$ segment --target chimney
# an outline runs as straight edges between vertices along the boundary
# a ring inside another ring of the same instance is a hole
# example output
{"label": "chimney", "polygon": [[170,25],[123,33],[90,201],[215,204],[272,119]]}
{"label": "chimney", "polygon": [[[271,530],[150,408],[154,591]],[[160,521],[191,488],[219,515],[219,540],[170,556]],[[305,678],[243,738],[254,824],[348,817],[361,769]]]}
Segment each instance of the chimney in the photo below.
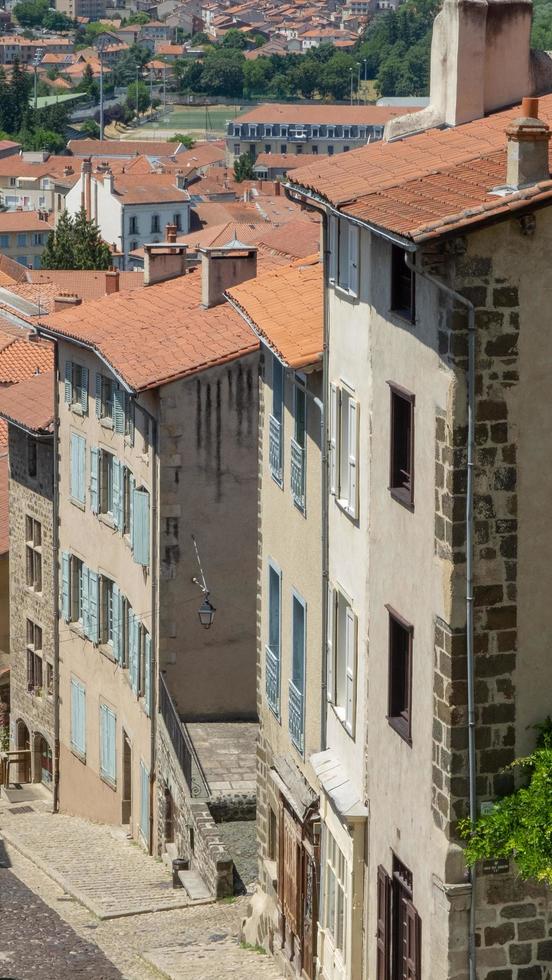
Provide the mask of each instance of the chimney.
{"label": "chimney", "polygon": [[119,270],[112,268],[106,271],[106,275],[105,290],[106,295],[110,295],[119,291]]}
{"label": "chimney", "polygon": [[161,243],[144,245],[144,286],[149,286],[184,275],[186,271],[187,260],[186,262],[187,245],[182,243],[174,244]]}
{"label": "chimney", "polygon": [[86,214],[87,218],[90,219],[91,215],[91,160],[88,158],[83,161],[81,166],[82,184],[81,202]]}
{"label": "chimney", "polygon": [[166,242],[171,243],[176,243],[177,237],[177,225],[169,223],[166,226]]}
{"label": "chimney", "polygon": [[184,171],[178,170],[175,175],[175,184],[178,190],[186,190],[186,175]]}
{"label": "chimney", "polygon": [[520,117],[513,120],[506,130],[507,140],[507,167],[506,182],[509,187],[519,189],[544,181],[550,180],[550,172],[548,154],[548,146],[551,135],[549,126],[538,118],[538,98],[523,98]]}
{"label": "chimney", "polygon": [[245,244],[235,239],[227,245],[219,248],[206,248],[200,249],[202,266],[201,270],[202,284],[202,294],[201,303],[204,308],[210,308],[225,302],[224,292],[229,288],[256,276],[257,268],[257,248]]}
{"label": "chimney", "polygon": [[110,168],[105,170],[103,183],[106,190],[112,196],[114,189],[114,181],[113,174]]}
{"label": "chimney", "polygon": [[82,299],[75,294],[61,293],[54,297],[54,312],[62,312],[74,306],[78,306],[82,303]]}

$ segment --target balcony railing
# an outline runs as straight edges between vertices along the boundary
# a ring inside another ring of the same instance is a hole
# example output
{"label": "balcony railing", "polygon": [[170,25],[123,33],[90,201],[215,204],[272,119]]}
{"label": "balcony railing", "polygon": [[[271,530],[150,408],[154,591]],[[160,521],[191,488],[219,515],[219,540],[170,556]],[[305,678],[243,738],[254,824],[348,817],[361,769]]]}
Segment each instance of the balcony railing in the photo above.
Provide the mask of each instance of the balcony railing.
{"label": "balcony railing", "polygon": [[268,703],[273,712],[279,717],[280,711],[280,658],[266,645],[265,674],[265,679],[266,695]]}
{"label": "balcony railing", "polygon": [[304,750],[304,694],[296,687],[292,680],[289,681],[288,700],[289,729],[291,740],[302,754]]}
{"label": "balcony railing", "polygon": [[282,453],[281,430],[281,424],[272,414],[269,419],[269,465],[273,476],[280,484],[282,481]]}
{"label": "balcony railing", "polygon": [[301,510],[305,510],[305,450],[292,438],[291,443],[291,490],[293,499],[295,503]]}
{"label": "balcony railing", "polygon": [[179,716],[166,684],[164,677],[160,673],[159,700],[159,710],[162,717],[191,797],[200,797],[208,795],[208,789],[188,734],[182,721]]}

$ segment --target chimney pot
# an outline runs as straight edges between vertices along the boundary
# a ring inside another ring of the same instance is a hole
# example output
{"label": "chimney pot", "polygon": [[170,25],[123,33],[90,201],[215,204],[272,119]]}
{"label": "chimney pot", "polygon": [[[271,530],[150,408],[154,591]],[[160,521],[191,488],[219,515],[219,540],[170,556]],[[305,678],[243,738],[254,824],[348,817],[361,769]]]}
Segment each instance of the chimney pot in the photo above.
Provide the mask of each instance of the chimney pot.
{"label": "chimney pot", "polygon": [[202,306],[207,309],[225,302],[225,290],[255,277],[257,272],[257,248],[241,243],[236,243],[236,247],[224,248],[208,248],[200,249],[201,257],[201,266]]}
{"label": "chimney pot", "polygon": [[176,225],[172,223],[168,223],[166,226],[166,241],[172,243],[176,243],[177,235],[177,229]]}
{"label": "chimney pot", "polygon": [[522,100],[521,113],[522,117],[538,119],[539,98],[525,97]]}
{"label": "chimney pot", "polygon": [[68,309],[73,306],[77,306],[82,303],[82,299],[75,294],[61,293],[54,298],[54,312],[61,312]]}
{"label": "chimney pot", "polygon": [[550,180],[550,172],[548,152],[551,135],[549,126],[538,118],[538,99],[525,97],[522,101],[521,116],[513,120],[506,130],[507,140],[507,167],[506,182],[509,187],[519,189],[544,181]]}
{"label": "chimney pot", "polygon": [[110,295],[114,293],[119,291],[119,270],[112,268],[106,271],[106,276],[105,289],[106,295]]}

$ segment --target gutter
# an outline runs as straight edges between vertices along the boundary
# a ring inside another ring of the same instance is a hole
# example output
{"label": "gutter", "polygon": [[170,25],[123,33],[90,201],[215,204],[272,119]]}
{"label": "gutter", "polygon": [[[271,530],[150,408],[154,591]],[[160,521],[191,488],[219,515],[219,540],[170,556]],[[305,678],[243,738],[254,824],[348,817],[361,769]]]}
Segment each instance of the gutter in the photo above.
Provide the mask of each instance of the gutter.
{"label": "gutter", "polygon": [[42,325],[39,323],[35,329],[38,336],[42,336],[56,342],[63,341],[91,351],[108,369],[117,379],[121,385],[128,394],[134,395],[138,394],[137,390],[133,389],[129,385],[98,349],[94,345],[75,338],[70,335],[58,332]]}
{"label": "gutter", "polygon": [[[410,255],[405,255],[406,265],[414,275],[418,275],[468,309],[468,406],[467,465],[466,520],[466,631],[468,716],[468,757],[469,813],[471,824],[474,825],[477,818],[476,767],[476,730],[474,684],[473,555],[474,524],[473,503],[473,482],[475,431],[475,360],[476,354],[475,339],[475,309],[473,303],[439,279],[415,266]],[[469,980],[476,980],[476,948],[475,944],[476,908],[476,869],[474,865],[470,870],[471,896],[469,922],[468,952]]]}

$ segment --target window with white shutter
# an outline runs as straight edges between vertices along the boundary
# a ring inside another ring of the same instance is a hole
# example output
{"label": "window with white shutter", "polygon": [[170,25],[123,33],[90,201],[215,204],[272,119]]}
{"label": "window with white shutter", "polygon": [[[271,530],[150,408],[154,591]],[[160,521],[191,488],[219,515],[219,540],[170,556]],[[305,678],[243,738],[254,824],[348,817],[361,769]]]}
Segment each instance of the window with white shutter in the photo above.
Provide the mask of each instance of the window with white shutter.
{"label": "window with white shutter", "polygon": [[350,601],[340,590],[329,585],[328,591],[327,638],[327,698],[334,706],[336,712],[349,734],[354,737],[355,731],[357,659],[358,635],[357,619]]}
{"label": "window with white shutter", "polygon": [[132,512],[132,523],[133,525],[131,534],[134,560],[139,564],[145,566],[149,566],[150,556],[150,497],[149,492],[143,489],[140,490],[134,489],[133,493]]}
{"label": "window with white shutter", "polygon": [[115,787],[117,774],[116,769],[116,714],[106,705],[100,702],[100,776]]}
{"label": "window with white shutter", "polygon": [[85,690],[84,685],[76,679],[72,677],[71,682],[71,729],[70,733],[71,747],[80,757],[84,759],[86,755],[86,713]]}
{"label": "window with white shutter", "polygon": [[[341,507],[354,519],[358,519],[358,456],[359,434],[359,404],[348,388],[330,385],[330,445],[329,449],[330,483],[331,492],[336,494]],[[332,435],[332,431],[337,433],[337,439]]]}
{"label": "window with white shutter", "polygon": [[353,224],[349,224],[348,233],[349,237],[348,248],[348,259],[349,263],[348,282],[348,287],[350,295],[357,297],[359,292],[359,261],[360,239],[360,230],[358,226]]}
{"label": "window with white shutter", "polygon": [[280,675],[281,653],[281,570],[270,561],[268,568],[268,640],[265,653],[265,686],[267,701],[274,714],[279,718],[280,714]]}
{"label": "window with white shutter", "polygon": [[327,597],[327,632],[326,655],[326,672],[327,694],[327,700],[331,702],[335,700],[335,619],[336,593],[331,584],[328,582]]}
{"label": "window with white shutter", "polygon": [[80,414],[88,414],[88,368],[71,361],[65,361],[65,401],[71,408],[76,409]]}
{"label": "window with white shutter", "polygon": [[98,513],[99,509],[99,450],[96,448],[91,448],[90,453],[90,506],[93,513]]}
{"label": "window with white shutter", "polygon": [[71,618],[71,600],[70,577],[70,556],[68,552],[62,552],[62,573],[61,577],[62,585],[62,597],[61,595],[62,613],[63,619],[67,622],[69,622]]}

